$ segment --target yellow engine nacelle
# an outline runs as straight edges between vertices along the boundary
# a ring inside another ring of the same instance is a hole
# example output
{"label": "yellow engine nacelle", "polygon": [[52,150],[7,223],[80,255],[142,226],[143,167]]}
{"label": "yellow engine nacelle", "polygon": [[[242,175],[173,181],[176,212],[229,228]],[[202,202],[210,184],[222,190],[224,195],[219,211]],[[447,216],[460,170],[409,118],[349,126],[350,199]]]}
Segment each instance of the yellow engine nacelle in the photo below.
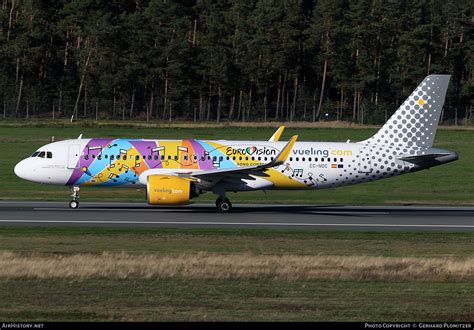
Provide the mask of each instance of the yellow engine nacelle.
{"label": "yellow engine nacelle", "polygon": [[148,203],[152,205],[174,205],[187,204],[191,198],[198,196],[194,183],[191,180],[175,176],[157,175],[148,175],[147,192]]}

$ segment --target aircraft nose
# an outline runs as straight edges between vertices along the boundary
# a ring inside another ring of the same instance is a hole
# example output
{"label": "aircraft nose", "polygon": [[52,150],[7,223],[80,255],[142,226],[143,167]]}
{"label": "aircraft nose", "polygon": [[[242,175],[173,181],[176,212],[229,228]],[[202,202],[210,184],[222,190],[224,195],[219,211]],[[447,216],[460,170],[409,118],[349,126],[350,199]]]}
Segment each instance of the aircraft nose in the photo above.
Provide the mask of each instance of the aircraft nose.
{"label": "aircraft nose", "polygon": [[23,160],[16,164],[16,165],[14,169],[14,172],[19,178],[27,180],[27,175],[28,171],[25,160]]}

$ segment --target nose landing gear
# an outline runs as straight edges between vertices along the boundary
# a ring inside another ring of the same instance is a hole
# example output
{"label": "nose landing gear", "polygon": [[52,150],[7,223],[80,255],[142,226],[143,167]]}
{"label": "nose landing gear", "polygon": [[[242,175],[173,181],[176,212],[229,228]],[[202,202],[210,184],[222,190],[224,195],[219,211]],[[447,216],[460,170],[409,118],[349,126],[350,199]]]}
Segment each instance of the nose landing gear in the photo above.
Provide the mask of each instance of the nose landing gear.
{"label": "nose landing gear", "polygon": [[71,193],[72,191],[71,198],[72,196],[72,201],[70,201],[69,206],[71,209],[75,209],[78,208],[79,204],[79,200],[78,202],[79,197],[80,187],[77,187],[75,186],[71,188]]}

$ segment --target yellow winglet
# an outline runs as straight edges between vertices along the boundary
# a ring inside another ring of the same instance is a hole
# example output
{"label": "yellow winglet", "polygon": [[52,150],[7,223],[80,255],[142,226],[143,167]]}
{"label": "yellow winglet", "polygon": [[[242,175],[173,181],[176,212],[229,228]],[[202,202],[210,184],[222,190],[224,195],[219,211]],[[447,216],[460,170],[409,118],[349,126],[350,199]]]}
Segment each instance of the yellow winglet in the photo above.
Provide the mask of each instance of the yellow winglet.
{"label": "yellow winglet", "polygon": [[298,138],[298,135],[294,135],[286,145],[275,159],[273,162],[272,166],[278,166],[284,163],[287,159],[295,143]]}
{"label": "yellow winglet", "polygon": [[272,136],[269,140],[269,142],[278,142],[285,128],[285,126],[280,126],[277,130]]}

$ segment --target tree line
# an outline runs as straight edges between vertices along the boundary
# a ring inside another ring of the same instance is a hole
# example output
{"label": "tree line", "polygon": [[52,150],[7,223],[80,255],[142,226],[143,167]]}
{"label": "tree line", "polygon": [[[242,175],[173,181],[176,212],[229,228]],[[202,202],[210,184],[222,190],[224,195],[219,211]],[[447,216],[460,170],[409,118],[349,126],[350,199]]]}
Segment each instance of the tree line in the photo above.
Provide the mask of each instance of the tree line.
{"label": "tree line", "polygon": [[343,120],[365,123],[380,123],[385,121],[426,75],[431,73],[452,74],[443,116],[444,120],[456,121],[470,118],[473,106],[474,76],[472,68],[474,48],[473,37],[474,16],[472,0],[217,0],[72,0],[2,0],[0,15],[0,49],[2,61],[0,65],[0,105],[4,117],[100,118],[119,119],[140,118],[144,120],[244,121]]}

